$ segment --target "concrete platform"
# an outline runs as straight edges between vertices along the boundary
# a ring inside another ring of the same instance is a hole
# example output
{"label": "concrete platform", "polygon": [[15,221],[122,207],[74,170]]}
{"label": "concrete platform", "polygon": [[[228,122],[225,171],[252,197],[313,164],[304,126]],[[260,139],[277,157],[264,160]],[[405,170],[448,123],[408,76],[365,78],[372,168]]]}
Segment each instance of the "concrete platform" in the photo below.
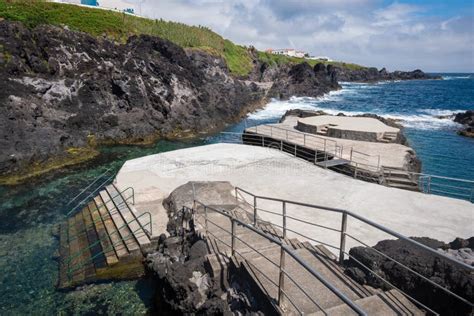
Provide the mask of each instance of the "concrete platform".
{"label": "concrete platform", "polygon": [[[161,203],[175,188],[189,181],[228,181],[256,194],[281,198],[320,205],[347,209],[407,236],[426,236],[445,241],[450,241],[457,237],[467,238],[473,236],[474,220],[474,206],[470,202],[455,199],[386,187],[357,180],[316,166],[276,150],[260,147],[232,144],[215,144],[142,157],[127,161],[117,175],[116,185],[123,189],[131,185],[135,190],[135,206],[138,212],[149,211],[153,216],[153,231],[156,236],[166,231],[167,215]],[[341,219],[339,214],[292,206],[287,209],[286,214],[339,229]],[[359,222],[349,220],[347,231],[371,245],[389,236]],[[313,238],[335,245],[339,243],[339,234],[307,225],[291,222],[287,224]],[[259,212],[262,219],[281,224],[281,218],[275,215]],[[277,212],[281,210],[277,203],[259,203],[259,207]],[[348,239],[348,246],[353,247],[355,243]]]}

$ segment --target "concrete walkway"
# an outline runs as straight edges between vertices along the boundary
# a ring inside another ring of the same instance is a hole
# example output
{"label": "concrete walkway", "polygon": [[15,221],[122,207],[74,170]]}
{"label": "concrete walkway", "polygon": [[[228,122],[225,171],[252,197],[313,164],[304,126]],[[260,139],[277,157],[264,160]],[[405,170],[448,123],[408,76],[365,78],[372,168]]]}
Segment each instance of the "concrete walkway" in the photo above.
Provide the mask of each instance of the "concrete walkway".
{"label": "concrete walkway", "polygon": [[[154,236],[166,231],[167,215],[161,203],[175,188],[189,181],[226,181],[259,195],[276,197],[325,206],[347,209],[407,236],[425,236],[449,242],[456,237],[470,238],[474,232],[474,205],[466,201],[386,187],[357,180],[314,165],[273,149],[243,145],[225,144],[214,144],[147,156],[126,162],[117,176],[116,183],[119,188],[134,187],[136,196],[136,208],[140,211],[149,211],[153,213]],[[316,210],[291,207],[287,211],[288,215],[340,229],[340,215]],[[348,226],[349,232],[371,245],[389,236],[359,222],[349,220]],[[289,221],[288,225],[316,239],[335,245],[339,243],[339,234]],[[280,217],[260,212],[259,217],[279,224]],[[263,203],[259,207],[277,212],[281,210],[277,204]],[[348,239],[348,247],[357,245]]]}

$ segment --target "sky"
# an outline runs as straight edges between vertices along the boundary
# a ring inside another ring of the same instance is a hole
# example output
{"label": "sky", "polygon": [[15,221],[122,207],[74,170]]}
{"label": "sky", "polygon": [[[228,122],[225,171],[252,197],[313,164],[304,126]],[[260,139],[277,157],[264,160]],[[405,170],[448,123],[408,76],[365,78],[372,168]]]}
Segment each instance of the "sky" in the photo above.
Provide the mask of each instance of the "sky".
{"label": "sky", "polygon": [[161,18],[193,25],[203,25],[238,44],[257,47],[260,51],[269,48],[293,48],[306,51],[315,56],[327,56],[332,59],[392,70],[412,70],[418,68],[430,72],[474,72],[474,0],[429,1],[421,0],[390,1],[386,0],[121,0],[134,4],[141,3],[141,14],[151,18]]}

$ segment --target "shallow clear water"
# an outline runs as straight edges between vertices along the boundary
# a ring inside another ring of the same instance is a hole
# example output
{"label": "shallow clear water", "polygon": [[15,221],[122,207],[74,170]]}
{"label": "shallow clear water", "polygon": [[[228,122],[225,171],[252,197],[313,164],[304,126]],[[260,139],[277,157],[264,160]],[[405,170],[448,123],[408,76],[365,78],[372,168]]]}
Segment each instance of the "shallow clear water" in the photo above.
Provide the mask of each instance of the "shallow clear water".
{"label": "shallow clear water", "polygon": [[[39,315],[47,315],[60,313],[75,314],[100,313],[145,314],[151,305],[152,289],[150,282],[144,281],[121,282],[87,287],[80,291],[66,293],[56,292],[54,286],[57,276],[57,264],[52,258],[58,245],[51,233],[53,226],[60,221],[69,209],[65,205],[83,187],[108,168],[118,169],[126,160],[146,155],[219,141],[226,136],[216,135],[200,140],[185,142],[171,142],[161,141],[151,147],[120,146],[102,149],[102,156],[86,165],[57,172],[17,187],[0,187],[0,315],[20,315],[32,313]],[[295,108],[321,109],[331,113],[343,112],[348,114],[369,112],[401,119],[411,144],[423,160],[423,170],[428,173],[474,179],[474,140],[458,136],[455,131],[460,127],[449,120],[438,120],[432,115],[446,115],[456,111],[474,108],[474,75],[450,75],[447,81],[417,81],[376,84],[343,84],[343,89],[318,99],[298,98],[287,101],[273,101],[264,109],[250,115],[247,120],[248,124],[276,122],[287,109]],[[229,127],[227,131],[241,132],[247,123],[243,121]]]}

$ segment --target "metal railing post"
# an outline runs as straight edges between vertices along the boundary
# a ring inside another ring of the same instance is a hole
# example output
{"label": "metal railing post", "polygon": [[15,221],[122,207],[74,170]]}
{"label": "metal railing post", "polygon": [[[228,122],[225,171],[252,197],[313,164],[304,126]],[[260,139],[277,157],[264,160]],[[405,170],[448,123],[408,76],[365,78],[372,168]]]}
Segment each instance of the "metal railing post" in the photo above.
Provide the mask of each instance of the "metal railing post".
{"label": "metal railing post", "polygon": [[204,206],[205,220],[205,226],[206,236],[208,233],[208,221],[207,210],[207,206]]}
{"label": "metal railing post", "polygon": [[294,154],[296,158],[297,156],[297,146],[295,143],[295,147]]}
{"label": "metal railing post", "polygon": [[353,159],[353,148],[351,148],[350,157],[350,161],[354,160]]}
{"label": "metal railing post", "polygon": [[356,162],[355,165],[354,178],[357,179],[358,164]]}
{"label": "metal railing post", "polygon": [[278,304],[281,308],[283,302],[284,290],[284,280],[285,260],[285,251],[284,247],[280,244],[280,255],[279,274],[278,293]]}
{"label": "metal railing post", "polygon": [[280,146],[280,150],[283,151],[283,142],[281,139],[280,144],[281,142]]}
{"label": "metal railing post", "polygon": [[265,138],[266,137],[262,136],[262,147],[266,146],[265,145]]}
{"label": "metal railing post", "polygon": [[431,192],[431,176],[428,176],[427,191],[428,194],[432,193]]}
{"label": "metal railing post", "polygon": [[282,206],[283,222],[283,237],[285,240],[287,232],[286,231],[286,203],[284,200]]}
{"label": "metal railing post", "polygon": [[344,260],[345,247],[346,239],[347,219],[347,214],[345,211],[342,215],[341,230],[340,248],[339,259],[339,263],[342,264]]}
{"label": "metal railing post", "polygon": [[304,146],[306,146],[306,134],[303,134],[304,142]]}
{"label": "metal railing post", "polygon": [[235,254],[235,221],[232,217],[231,219],[231,255],[234,256]]}
{"label": "metal railing post", "polygon": [[254,207],[253,222],[254,226],[256,226],[257,222],[257,198],[258,197],[254,196]]}

